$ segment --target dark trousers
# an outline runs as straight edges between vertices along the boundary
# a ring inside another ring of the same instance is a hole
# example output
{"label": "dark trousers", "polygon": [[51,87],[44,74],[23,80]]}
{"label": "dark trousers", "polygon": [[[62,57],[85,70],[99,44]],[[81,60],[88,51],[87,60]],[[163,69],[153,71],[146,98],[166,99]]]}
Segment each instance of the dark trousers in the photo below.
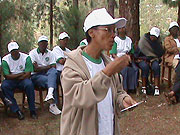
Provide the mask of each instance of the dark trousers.
{"label": "dark trousers", "polygon": [[[148,65],[145,61],[141,61],[138,65],[142,71],[141,76],[147,78],[148,78],[149,74],[149,70],[150,68],[149,63]],[[155,60],[155,62],[154,60],[151,64],[151,68],[154,73],[154,77],[160,77],[160,67],[159,62]]]}
{"label": "dark trousers", "polygon": [[50,68],[52,69],[49,69],[47,73],[38,73],[31,76],[31,78],[33,82],[33,83],[35,86],[39,86],[45,88],[50,88],[50,87],[54,88],[53,94],[55,101],[56,105],[58,103],[57,88],[57,70],[54,68]]}
{"label": "dark trousers", "polygon": [[180,101],[180,63],[179,63],[176,68],[175,71],[176,75],[175,80],[175,82],[173,86],[173,90],[178,101]]}
{"label": "dark trousers", "polygon": [[16,99],[14,97],[14,89],[18,88],[19,89],[25,90],[25,92],[27,96],[29,107],[30,111],[35,111],[35,99],[34,86],[31,80],[29,79],[25,79],[21,81],[19,80],[5,80],[3,81],[1,86],[2,90],[5,95],[13,104],[10,108],[12,112],[15,112],[20,109],[19,108],[17,104]]}

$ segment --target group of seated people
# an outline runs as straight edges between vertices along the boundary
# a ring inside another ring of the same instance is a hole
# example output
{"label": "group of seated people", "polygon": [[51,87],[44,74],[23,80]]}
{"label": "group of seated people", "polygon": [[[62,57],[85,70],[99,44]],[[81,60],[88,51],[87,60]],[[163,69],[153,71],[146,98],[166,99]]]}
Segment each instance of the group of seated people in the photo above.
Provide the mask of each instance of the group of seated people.
{"label": "group of seated people", "polygon": [[64,32],[59,35],[59,44],[51,50],[47,49],[48,45],[48,38],[44,35],[39,37],[38,42],[38,47],[30,51],[28,55],[20,51],[18,43],[13,41],[9,43],[7,48],[9,53],[2,58],[2,62],[1,66],[4,77],[5,78],[1,84],[0,97],[6,106],[9,106],[11,111],[16,114],[18,119],[20,120],[24,119],[24,113],[20,110],[14,97],[14,90],[17,88],[25,91],[29,107],[30,113],[31,118],[38,119],[35,107],[35,93],[34,88],[37,87],[48,88],[48,93],[43,101],[50,103],[49,110],[52,114],[57,115],[61,113],[57,106],[58,101],[57,92],[57,88],[60,83],[60,79],[59,77],[62,71],[64,64],[66,60],[66,56],[64,55],[63,51],[69,52],[70,50],[66,48],[69,37],[67,33]]}
{"label": "group of seated people", "polygon": [[[13,90],[17,88],[25,90],[27,97],[30,111],[30,115],[33,119],[37,119],[37,116],[35,108],[35,98],[34,87],[42,87],[48,89],[48,93],[43,101],[47,101],[50,103],[49,110],[53,114],[57,115],[61,113],[57,106],[58,99],[57,94],[57,84],[60,84],[60,76],[63,69],[63,66],[66,60],[67,56],[65,56],[64,52],[71,52],[67,47],[69,36],[65,31],[59,35],[59,45],[55,46],[52,51],[48,50],[48,38],[44,35],[39,37],[38,42],[38,47],[30,51],[28,55],[19,51],[19,46],[17,42],[10,42],[8,45],[8,50],[9,54],[5,55],[2,59],[2,63],[1,65],[3,74],[5,79],[1,85],[0,96],[5,105],[10,107],[11,111],[17,114],[18,119],[20,120],[24,119],[24,115],[18,106],[15,98],[14,97],[14,92]],[[142,85],[142,93],[147,94],[147,86],[149,83],[148,79],[149,75],[149,70],[152,69],[154,76],[154,82],[155,88],[154,95],[157,96],[160,94],[160,64],[162,60],[162,56],[165,56],[165,61],[169,66],[173,66],[176,72],[176,80],[173,88],[171,92],[165,94],[168,103],[176,103],[180,97],[179,89],[180,87],[179,79],[180,79],[179,53],[180,49],[180,43],[178,37],[179,26],[177,22],[171,22],[169,28],[170,35],[166,37],[164,43],[164,48],[160,38],[160,29],[154,26],[149,32],[144,34],[141,38],[137,46],[133,45],[131,39],[126,34],[126,26],[117,29],[117,35],[114,40],[114,44],[111,50],[109,51],[111,60],[115,60],[116,58],[121,56],[127,54],[131,56],[131,64],[123,69],[120,73],[123,77],[123,87],[127,92],[135,90],[138,87],[139,69],[141,69]],[[87,39],[83,39],[80,45],[88,45]]]}
{"label": "group of seated people", "polygon": [[112,60],[125,54],[127,54],[131,55],[132,60],[130,66],[128,66],[121,71],[121,75],[123,76],[123,87],[127,92],[136,89],[138,85],[139,72],[138,68],[141,69],[142,87],[141,92],[147,95],[147,91],[149,83],[148,79],[150,68],[153,72],[154,76],[154,95],[157,96],[160,94],[160,68],[162,60],[163,55],[164,56],[166,65],[171,66],[174,68],[176,73],[175,80],[172,90],[171,89],[169,93],[164,93],[165,97],[168,102],[168,104],[175,103],[177,102],[180,97],[180,93],[179,91],[180,85],[179,81],[180,77],[180,68],[179,63],[180,53],[180,49],[179,26],[177,22],[171,22],[169,28],[169,36],[166,37],[164,41],[164,45],[163,47],[162,42],[160,36],[160,29],[156,27],[153,27],[149,32],[144,34],[140,39],[137,46],[133,46],[131,39],[127,36],[126,35],[126,31],[125,27],[119,28],[117,30],[117,35],[115,38],[115,42],[111,50],[110,51],[110,56]]}

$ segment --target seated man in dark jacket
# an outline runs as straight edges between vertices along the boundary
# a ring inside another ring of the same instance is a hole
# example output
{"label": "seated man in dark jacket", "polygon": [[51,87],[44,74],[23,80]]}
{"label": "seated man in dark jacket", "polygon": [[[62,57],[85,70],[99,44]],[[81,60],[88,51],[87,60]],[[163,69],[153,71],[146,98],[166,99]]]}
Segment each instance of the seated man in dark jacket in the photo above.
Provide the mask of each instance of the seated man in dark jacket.
{"label": "seated man in dark jacket", "polygon": [[160,66],[161,58],[164,53],[164,50],[160,41],[160,36],[159,38],[160,32],[160,31],[157,27],[153,27],[150,31],[149,33],[144,34],[143,38],[142,36],[138,44],[138,47],[135,53],[135,57],[138,58],[138,65],[139,67],[142,71],[141,75],[142,77],[142,91],[145,95],[146,94],[148,78],[149,74],[149,69],[151,68],[154,74],[155,82],[154,81],[155,86],[155,90],[154,95],[158,96],[160,92],[159,93],[160,73]]}

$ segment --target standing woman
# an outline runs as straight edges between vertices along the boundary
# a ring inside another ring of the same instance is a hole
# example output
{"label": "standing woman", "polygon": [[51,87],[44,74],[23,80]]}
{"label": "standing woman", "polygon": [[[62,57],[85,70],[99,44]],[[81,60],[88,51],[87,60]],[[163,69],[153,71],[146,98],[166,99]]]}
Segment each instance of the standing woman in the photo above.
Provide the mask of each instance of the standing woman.
{"label": "standing woman", "polygon": [[[124,27],[120,28],[117,28],[117,35],[114,40],[115,40],[115,42],[113,46],[111,51],[110,52],[111,58],[114,59],[114,58],[123,56],[125,54],[130,54],[132,57],[133,59],[134,51],[134,46],[133,46],[131,38],[130,39],[127,35],[126,37],[126,28]],[[139,70],[138,68],[133,61],[130,62],[132,62],[131,66],[128,66],[126,67],[120,72],[123,77],[123,88],[128,92],[135,92],[133,91],[137,88],[138,80],[138,76]]]}
{"label": "standing woman", "polygon": [[86,18],[84,24],[84,29],[88,43],[88,46],[81,46],[69,53],[61,75],[62,84],[64,96],[64,103],[61,118],[61,130],[60,128],[61,135],[120,135],[118,117],[117,115],[120,111],[120,109],[125,108],[136,103],[122,88],[122,85],[119,80],[118,73],[125,67],[129,64],[130,58],[127,54],[119,58],[117,58],[112,62],[109,57],[102,53],[103,50],[107,51],[111,49],[113,45],[115,35],[114,30],[116,26],[121,27],[125,26],[126,22],[124,18],[113,19],[107,12],[105,8],[92,11]]}

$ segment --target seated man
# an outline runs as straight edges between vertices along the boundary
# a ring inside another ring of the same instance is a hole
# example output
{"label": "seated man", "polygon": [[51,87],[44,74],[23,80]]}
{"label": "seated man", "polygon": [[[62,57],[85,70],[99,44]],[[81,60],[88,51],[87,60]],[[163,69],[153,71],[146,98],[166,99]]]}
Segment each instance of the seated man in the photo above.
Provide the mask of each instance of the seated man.
{"label": "seated man", "polygon": [[150,32],[144,34],[141,38],[138,44],[138,46],[135,53],[135,56],[138,60],[138,65],[142,72],[141,71],[142,81],[142,92],[145,94],[147,94],[147,88],[149,81],[148,82],[149,72],[150,68],[151,68],[154,74],[154,81],[155,89],[154,94],[155,96],[159,96],[160,92],[159,90],[160,84],[160,66],[161,58],[165,52],[163,47],[161,43],[160,36],[160,29],[156,27],[153,27],[150,31]]}
{"label": "seated man", "polygon": [[[58,79],[60,79],[61,72],[62,72],[64,64],[66,60],[67,56],[64,55],[64,52],[69,52],[71,51],[67,48],[67,44],[70,37],[69,37],[67,33],[64,32],[60,34],[59,37],[59,45],[53,48],[53,51],[52,51],[55,56],[56,60],[56,68],[58,72]],[[59,83],[59,80],[58,81]]]}
{"label": "seated man", "polygon": [[[47,49],[48,43],[48,38],[45,36],[40,36],[38,40],[38,45],[39,47],[32,50],[29,54],[32,60],[34,67],[34,72],[31,78],[35,86],[39,86],[44,88],[48,88],[48,93],[45,99],[45,101],[48,101],[53,100],[53,103],[50,104],[49,109],[50,112],[56,115],[60,114],[61,112],[57,107],[56,105],[58,101],[57,92],[57,75],[56,64],[55,57],[51,51]],[[54,101],[55,98],[55,103]]]}
{"label": "seated man", "polygon": [[31,79],[29,79],[33,70],[33,66],[30,57],[26,54],[19,52],[19,47],[17,43],[15,42],[10,42],[8,45],[8,50],[10,53],[3,57],[2,60],[2,67],[5,79],[2,83],[1,87],[3,92],[5,95],[13,104],[10,108],[12,112],[16,112],[19,120],[25,119],[23,114],[20,110],[14,97],[14,89],[18,88],[19,89],[25,90],[26,95],[27,95],[30,112],[30,116],[34,119],[37,119],[37,116],[35,110],[35,100],[34,87],[32,82]]}
{"label": "seated man", "polygon": [[[0,90],[0,97],[2,100],[5,106],[6,105],[8,107],[12,105],[12,103],[9,99],[5,97],[1,89]],[[1,64],[1,56],[0,59],[0,75],[1,73],[1,69],[2,71]]]}

